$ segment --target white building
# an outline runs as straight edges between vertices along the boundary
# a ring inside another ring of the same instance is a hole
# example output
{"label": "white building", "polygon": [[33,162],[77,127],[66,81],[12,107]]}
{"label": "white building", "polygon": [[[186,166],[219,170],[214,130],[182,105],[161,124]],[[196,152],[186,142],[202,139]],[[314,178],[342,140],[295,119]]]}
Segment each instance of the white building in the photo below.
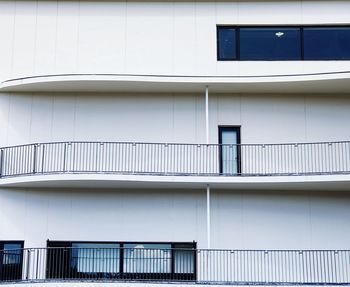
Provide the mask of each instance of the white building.
{"label": "white building", "polygon": [[0,255],[0,281],[37,281],[51,286],[48,280],[67,280],[67,286],[73,280],[139,280],[236,284],[321,284],[350,283],[350,35],[350,1],[127,1],[30,1],[0,1],[0,249],[6,249]]}

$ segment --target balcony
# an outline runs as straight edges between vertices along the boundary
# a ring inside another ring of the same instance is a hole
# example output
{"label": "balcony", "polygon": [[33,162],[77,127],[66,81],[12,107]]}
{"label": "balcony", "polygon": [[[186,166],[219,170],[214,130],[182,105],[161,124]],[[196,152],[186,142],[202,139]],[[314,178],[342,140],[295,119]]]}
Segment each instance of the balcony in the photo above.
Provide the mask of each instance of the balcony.
{"label": "balcony", "polygon": [[139,246],[134,248],[70,248],[66,247],[54,248],[39,248],[4,250],[0,252],[2,260],[0,283],[15,282],[46,282],[50,281],[59,282],[76,280],[81,281],[129,281],[176,282],[193,282],[201,284],[248,284],[252,285],[291,284],[306,285],[317,284],[321,285],[328,284],[350,284],[350,250],[223,250],[182,248],[164,249],[152,249]]}
{"label": "balcony", "polygon": [[[344,70],[344,61],[341,61],[341,65],[336,61],[331,71],[312,63],[308,67],[307,71],[318,71],[305,74],[305,63],[291,62],[256,62],[252,63],[246,62],[237,62],[238,68],[234,70],[233,74],[239,71],[251,71],[247,74],[225,75],[170,75],[162,74],[158,75],[130,74],[63,74],[41,75],[10,79],[0,82],[0,92],[106,92],[110,93],[127,92],[149,93],[160,92],[186,93],[188,92],[203,93],[206,86],[210,86],[210,91],[214,93],[279,93],[334,94],[348,94],[350,90],[350,73]],[[271,72],[271,69],[275,71],[272,75],[265,72]]]}
{"label": "balcony", "polygon": [[100,176],[107,176],[120,179],[124,177],[132,181],[143,177],[152,180],[162,181],[170,177],[174,183],[179,179],[183,182],[190,180],[197,182],[239,182],[244,183],[248,178],[250,182],[269,181],[282,182],[289,178],[306,178],[310,180],[330,176],[340,176],[341,179],[350,174],[350,141],[337,142],[274,144],[241,144],[237,145],[203,144],[140,143],[124,142],[66,142],[40,143],[0,148],[0,185],[19,179],[31,180],[35,178],[50,178],[65,175],[85,175],[85,179]]}

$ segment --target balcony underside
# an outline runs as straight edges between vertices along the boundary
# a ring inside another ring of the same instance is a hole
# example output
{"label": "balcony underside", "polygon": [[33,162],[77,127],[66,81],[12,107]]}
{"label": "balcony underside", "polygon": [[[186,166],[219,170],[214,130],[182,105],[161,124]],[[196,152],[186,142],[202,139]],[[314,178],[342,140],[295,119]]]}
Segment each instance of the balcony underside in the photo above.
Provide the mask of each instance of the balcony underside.
{"label": "balcony underside", "polygon": [[179,188],[190,189],[204,189],[208,183],[214,189],[241,190],[297,190],[304,191],[308,190],[321,191],[350,191],[350,174],[328,175],[296,176],[239,176],[235,177],[223,176],[180,176],[158,175],[130,175],[91,173],[87,174],[71,173],[60,174],[34,175],[4,178],[0,180],[0,186],[7,187],[66,188],[133,188],[162,189],[175,189]]}
{"label": "balcony underside", "polygon": [[0,84],[0,92],[165,92],[203,92],[205,86],[210,85],[210,92],[225,93],[319,93],[323,94],[328,93],[336,93],[345,94],[350,93],[350,72],[332,72],[328,73],[299,74],[291,75],[255,76],[179,76],[157,75],[139,75],[117,74],[62,74],[35,76],[15,79],[11,79],[4,81]]}

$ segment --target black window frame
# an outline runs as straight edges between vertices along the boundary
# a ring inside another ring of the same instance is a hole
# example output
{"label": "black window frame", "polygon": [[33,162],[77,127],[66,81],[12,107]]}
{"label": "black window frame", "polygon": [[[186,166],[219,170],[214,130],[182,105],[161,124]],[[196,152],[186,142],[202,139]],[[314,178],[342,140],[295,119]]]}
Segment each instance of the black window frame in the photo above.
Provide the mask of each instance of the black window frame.
{"label": "black window frame", "polygon": [[[15,281],[20,280],[22,279],[23,267],[23,255],[24,241],[13,240],[8,240],[4,241],[0,241],[0,251],[1,249],[0,256],[0,280],[3,281]],[[5,251],[4,250],[4,246],[7,244],[16,244],[20,245],[19,250],[20,248],[20,252],[19,254],[20,258],[19,263],[11,264],[5,264],[8,265],[12,265],[10,266],[5,266],[3,263]]]}
{"label": "black window frame", "polygon": [[[86,278],[93,279],[136,280],[140,279],[143,280],[164,280],[187,281],[195,281],[197,277],[197,242],[159,242],[137,241],[127,242],[129,241],[61,241],[47,240],[48,253],[46,259],[47,263],[46,278],[55,279],[63,278],[68,279],[73,279]],[[72,270],[71,264],[72,256],[72,245],[77,243],[85,244],[119,244],[120,248],[119,259],[119,272],[112,277],[111,277],[106,273],[99,273],[95,272],[94,274],[79,273],[76,271]],[[171,273],[135,273],[125,272],[124,267],[124,249],[126,244],[158,244],[171,245]],[[175,257],[176,247],[181,245],[189,245],[187,249],[193,253],[193,273],[175,273]],[[65,264],[59,268],[56,268],[57,264],[57,256],[62,260],[64,260]]]}
{"label": "black window frame", "polygon": [[[350,61],[350,59],[329,58],[331,59],[305,59],[304,54],[305,47],[304,46],[304,29],[313,28],[348,28],[350,31],[350,25],[314,25],[316,24],[310,25],[241,25],[217,24],[216,26],[217,56],[217,61],[223,62],[228,61],[240,61],[244,62],[251,61],[257,62],[268,61],[288,61],[286,62],[295,61]],[[240,42],[240,32],[241,28],[263,29],[266,28],[278,28],[285,29],[292,28],[296,29],[296,28],[300,30],[299,37],[300,35],[300,59],[241,59]],[[219,58],[219,44],[218,30],[221,28],[231,28],[235,29],[236,33],[236,41],[235,45],[236,51],[236,56],[234,59],[226,58]]]}
{"label": "black window frame", "polygon": [[219,152],[219,170],[220,174],[224,174],[223,171],[222,144],[222,131],[236,131],[237,135],[237,175],[241,175],[241,165],[242,167],[241,160],[241,126],[233,125],[219,125],[218,128],[218,132]]}

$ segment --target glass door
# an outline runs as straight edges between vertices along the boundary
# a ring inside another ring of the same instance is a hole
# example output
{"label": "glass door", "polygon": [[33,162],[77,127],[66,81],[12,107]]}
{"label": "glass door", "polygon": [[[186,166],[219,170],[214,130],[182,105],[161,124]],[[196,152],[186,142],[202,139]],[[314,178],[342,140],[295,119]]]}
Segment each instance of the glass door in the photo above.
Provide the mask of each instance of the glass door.
{"label": "glass door", "polygon": [[219,140],[220,148],[219,146],[220,168],[220,174],[232,175],[239,174],[240,172],[240,127],[219,127]]}

